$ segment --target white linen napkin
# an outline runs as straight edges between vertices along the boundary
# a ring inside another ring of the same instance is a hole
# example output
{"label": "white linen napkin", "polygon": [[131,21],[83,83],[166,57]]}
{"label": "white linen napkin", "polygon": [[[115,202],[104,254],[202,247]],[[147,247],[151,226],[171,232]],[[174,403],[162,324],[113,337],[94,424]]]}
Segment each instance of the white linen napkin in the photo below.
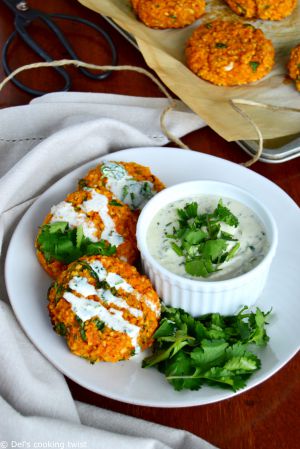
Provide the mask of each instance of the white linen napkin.
{"label": "white linen napkin", "polygon": [[[3,268],[8,242],[18,220],[38,195],[67,172],[88,161],[110,152],[131,147],[163,145],[168,141],[159,128],[159,116],[166,103],[165,99],[150,99],[101,94],[71,93],[54,93],[32,101],[30,105],[0,110],[0,243],[1,247],[0,312],[1,337],[0,342],[0,447],[92,448],[147,449],[208,449],[214,446],[183,430],[175,430],[74,401],[63,375],[40,354],[20,328],[9,305],[4,283]],[[172,133],[179,137],[204,125],[202,121],[178,101],[178,110],[169,115],[167,126]]]}

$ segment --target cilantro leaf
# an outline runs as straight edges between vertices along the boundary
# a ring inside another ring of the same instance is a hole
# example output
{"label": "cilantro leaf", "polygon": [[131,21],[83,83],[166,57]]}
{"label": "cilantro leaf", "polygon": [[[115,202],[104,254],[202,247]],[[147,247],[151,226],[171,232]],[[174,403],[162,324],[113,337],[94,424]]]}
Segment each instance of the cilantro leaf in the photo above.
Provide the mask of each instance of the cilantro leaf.
{"label": "cilantro leaf", "polygon": [[185,267],[186,272],[191,275],[195,276],[208,277],[210,273],[214,271],[212,267],[209,259],[201,258],[193,258],[195,259],[186,262]]}
{"label": "cilantro leaf", "polygon": [[179,391],[183,389],[197,390],[201,387],[202,383],[202,379],[199,377],[197,377],[197,370],[192,366],[191,361],[189,356],[182,351],[181,351],[172,359],[171,363],[167,364],[164,373],[166,377],[169,382],[173,386],[175,390]]}
{"label": "cilantro leaf", "polygon": [[70,228],[68,222],[56,222],[44,225],[43,225],[40,230],[37,240],[38,245],[40,250],[44,255],[48,263],[55,260],[68,264],[84,255],[113,255],[116,251],[116,247],[109,244],[107,241],[101,240],[97,242],[93,242],[88,238],[84,236],[82,226],[78,226],[77,228]]}
{"label": "cilantro leaf", "polygon": [[228,346],[227,342],[223,340],[208,340],[206,339],[202,341],[201,346],[194,349],[191,353],[191,358],[193,362],[194,366],[200,367],[202,371],[205,371],[216,364],[220,364],[226,356],[225,350]]}
{"label": "cilantro leaf", "polygon": [[267,323],[266,319],[270,313],[270,312],[266,313],[262,312],[258,307],[255,314],[253,314],[249,317],[249,321],[252,328],[252,332],[249,341],[252,343],[254,343],[259,346],[265,346],[269,340],[269,338],[266,333],[265,326]]}
{"label": "cilantro leaf", "polygon": [[264,313],[258,307],[254,312],[250,312],[246,306],[238,314],[230,316],[223,316],[217,313],[193,317],[182,309],[163,306],[161,323],[154,336],[153,354],[143,360],[142,368],[156,367],[173,387],[177,391],[184,389],[197,390],[204,384],[216,387],[229,388],[236,391],[244,387],[249,376],[259,369],[261,365],[259,358],[248,349],[253,345],[264,345],[268,340],[265,328],[270,312]]}
{"label": "cilantro leaf", "polygon": [[197,202],[188,203],[181,209],[176,210],[178,221],[173,228],[173,233],[167,233],[166,238],[174,240],[169,244],[174,252],[179,256],[184,258],[185,271],[192,276],[207,278],[212,273],[219,270],[219,265],[232,259],[238,251],[240,246],[239,242],[229,233],[221,228],[222,223],[233,227],[237,227],[239,223],[238,219],[223,203],[220,199],[215,210],[211,213],[199,213]]}
{"label": "cilantro leaf", "polygon": [[238,218],[230,211],[228,207],[224,206],[222,200],[219,200],[217,207],[213,213],[213,217],[217,218],[218,220],[223,222],[231,226],[237,227],[239,223]]}

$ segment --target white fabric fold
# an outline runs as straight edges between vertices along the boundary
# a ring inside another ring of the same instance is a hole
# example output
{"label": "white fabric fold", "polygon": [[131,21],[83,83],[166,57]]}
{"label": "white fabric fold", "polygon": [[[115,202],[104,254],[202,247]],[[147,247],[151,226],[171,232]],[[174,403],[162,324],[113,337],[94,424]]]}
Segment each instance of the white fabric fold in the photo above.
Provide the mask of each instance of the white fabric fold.
{"label": "white fabric fold", "polygon": [[[20,217],[38,196],[54,182],[77,166],[105,154],[124,148],[162,145],[168,142],[159,129],[159,115],[167,100],[138,98],[100,94],[70,93],[56,93],[34,100],[30,105],[4,109],[0,111],[0,226],[1,249],[0,310],[0,358],[1,362],[0,379],[0,447],[66,447],[118,449],[208,449],[214,447],[203,440],[185,431],[168,428],[74,401],[64,377],[33,345],[20,327],[7,301],[3,271],[5,256],[10,237]],[[178,110],[170,114],[168,125],[170,131],[179,137],[202,126],[203,122],[178,101]]]}

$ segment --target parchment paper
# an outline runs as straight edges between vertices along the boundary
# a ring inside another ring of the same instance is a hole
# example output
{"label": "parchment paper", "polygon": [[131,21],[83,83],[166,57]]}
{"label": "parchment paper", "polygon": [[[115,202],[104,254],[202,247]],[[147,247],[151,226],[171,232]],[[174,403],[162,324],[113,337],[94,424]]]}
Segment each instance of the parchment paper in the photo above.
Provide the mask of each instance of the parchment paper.
{"label": "parchment paper", "polygon": [[[267,22],[259,20],[246,21],[262,29],[268,38],[272,40],[276,51],[276,63],[271,73],[258,82],[239,87],[219,87],[202,80],[195,75],[186,67],[184,52],[185,43],[196,27],[203,21],[207,22],[216,18],[231,18],[242,21],[222,0],[206,0],[206,14],[193,25],[179,30],[155,30],[147,27],[137,19],[133,11],[129,0],[79,0],[82,4],[103,15],[111,18],[120,26],[134,36],[148,66],[152,68],[166,85],[213,129],[224,138],[229,141],[242,139],[246,140],[257,139],[257,134],[250,124],[237,112],[233,110],[229,100],[239,98],[280,106],[300,108],[300,94],[295,88],[294,83],[287,78],[286,71],[286,65],[291,48],[300,42],[300,9],[298,1],[296,9],[290,17],[278,22]],[[287,111],[272,111],[250,106],[241,106],[259,127],[265,139],[300,133],[300,113]]]}

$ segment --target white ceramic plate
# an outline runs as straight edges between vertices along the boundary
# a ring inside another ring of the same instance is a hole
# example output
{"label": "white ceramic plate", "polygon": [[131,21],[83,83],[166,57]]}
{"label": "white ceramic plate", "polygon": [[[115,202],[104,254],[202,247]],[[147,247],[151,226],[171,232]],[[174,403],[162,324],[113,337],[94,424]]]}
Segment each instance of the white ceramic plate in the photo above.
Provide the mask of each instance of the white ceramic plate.
{"label": "white ceramic plate", "polygon": [[[22,218],[11,240],[5,266],[6,283],[11,303],[18,319],[26,333],[39,350],[62,372],[68,377],[89,390],[114,399],[134,404],[158,407],[182,407],[206,404],[229,398],[237,394],[226,390],[208,387],[204,387],[196,392],[187,391],[175,392],[156,369],[141,369],[142,355],[133,358],[129,361],[115,364],[103,363],[92,365],[70,353],[63,339],[53,332],[48,316],[46,296],[50,281],[36,260],[33,243],[39,226],[51,206],[64,198],[66,194],[74,190],[78,179],[84,175],[90,167],[98,163],[99,159],[74,171],[56,183],[39,198]],[[299,318],[300,312],[299,263],[300,248],[299,243],[300,216],[298,207],[287,194],[274,184],[263,177],[239,165],[211,156],[191,151],[169,148],[138,148],[113,153],[105,158],[112,160],[133,161],[151,167],[152,171],[167,185],[171,185],[190,180],[211,179],[233,183],[249,191],[266,204],[277,222],[279,233],[279,245],[272,267],[268,283],[257,305],[266,311],[273,307],[273,313],[268,330],[270,337],[269,345],[258,353],[262,361],[262,368],[251,377],[246,388],[242,392],[257,385],[268,378],[284,365],[300,348],[300,333]]]}

